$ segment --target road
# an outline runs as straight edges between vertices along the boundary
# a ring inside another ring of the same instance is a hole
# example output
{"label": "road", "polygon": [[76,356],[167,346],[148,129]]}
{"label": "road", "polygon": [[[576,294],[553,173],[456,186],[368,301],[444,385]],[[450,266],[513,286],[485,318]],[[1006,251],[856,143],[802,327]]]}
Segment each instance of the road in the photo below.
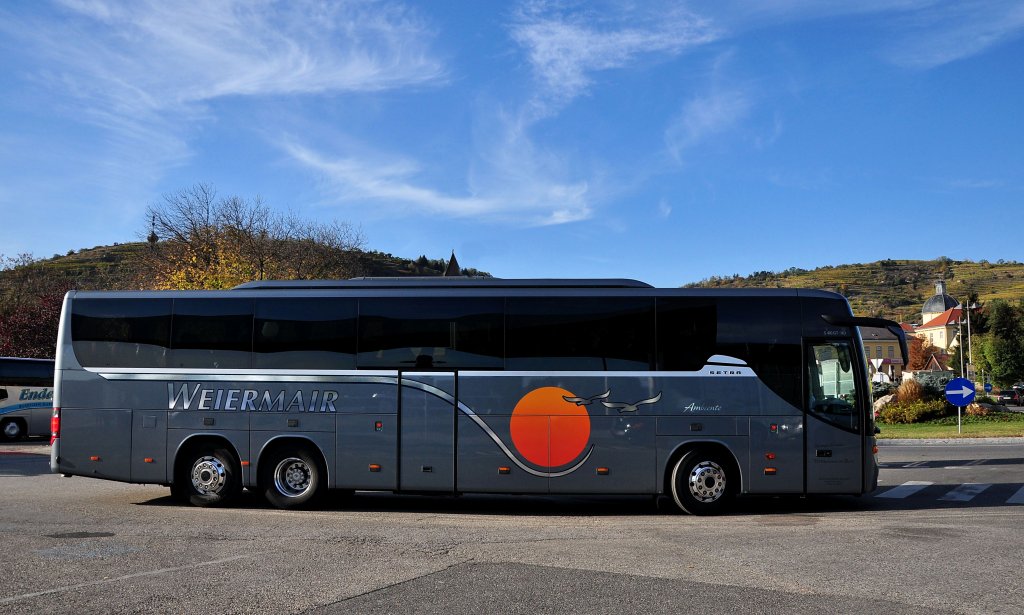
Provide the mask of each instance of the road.
{"label": "road", "polygon": [[272,510],[251,494],[233,509],[196,509],[171,502],[167,489],[49,475],[44,444],[0,445],[0,561],[5,581],[0,587],[0,613],[160,612],[219,613],[311,612],[316,613],[622,613],[627,612],[742,613],[1024,613],[1021,555],[1024,545],[1024,443],[1003,445],[883,446],[881,488],[869,497],[760,498],[741,501],[734,514],[710,519],[660,513],[649,498],[574,498],[467,496],[458,499],[375,494],[333,499],[323,511],[287,512]]}

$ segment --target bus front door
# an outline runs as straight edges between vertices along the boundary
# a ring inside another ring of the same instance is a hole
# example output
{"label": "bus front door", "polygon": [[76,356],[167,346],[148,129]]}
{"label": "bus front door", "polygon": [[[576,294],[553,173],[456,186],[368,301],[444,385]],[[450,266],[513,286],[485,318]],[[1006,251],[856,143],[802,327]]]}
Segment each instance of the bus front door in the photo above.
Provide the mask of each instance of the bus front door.
{"label": "bus front door", "polygon": [[455,374],[451,372],[406,372],[401,374],[400,399],[400,438],[399,453],[400,459],[399,490],[406,491],[455,492]]}
{"label": "bus front door", "polygon": [[808,493],[830,493],[859,494],[862,490],[862,431],[864,427],[858,407],[864,401],[856,399],[856,383],[860,376],[857,371],[856,355],[848,342],[822,341],[806,347],[808,388],[807,392],[806,449],[806,476]]}

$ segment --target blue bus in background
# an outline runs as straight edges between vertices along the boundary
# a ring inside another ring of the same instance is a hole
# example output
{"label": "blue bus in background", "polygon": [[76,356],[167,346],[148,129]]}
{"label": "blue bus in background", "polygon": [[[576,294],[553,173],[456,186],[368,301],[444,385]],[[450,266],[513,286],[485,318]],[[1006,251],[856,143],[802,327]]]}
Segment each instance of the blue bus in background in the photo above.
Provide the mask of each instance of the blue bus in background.
{"label": "blue bus in background", "polygon": [[37,359],[0,357],[0,435],[7,440],[21,439],[27,436],[49,436],[51,432],[51,416],[53,403],[54,369],[54,359]]}

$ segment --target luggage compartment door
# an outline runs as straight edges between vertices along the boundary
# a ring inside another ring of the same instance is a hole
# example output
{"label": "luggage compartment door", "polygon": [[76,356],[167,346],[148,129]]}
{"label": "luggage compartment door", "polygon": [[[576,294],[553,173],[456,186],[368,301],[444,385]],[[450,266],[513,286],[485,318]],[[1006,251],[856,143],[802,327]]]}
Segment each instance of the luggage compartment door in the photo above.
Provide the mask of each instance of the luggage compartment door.
{"label": "luggage compartment door", "polygon": [[400,381],[400,472],[399,489],[405,491],[455,492],[455,389],[456,375],[450,372],[407,372],[402,374]]}

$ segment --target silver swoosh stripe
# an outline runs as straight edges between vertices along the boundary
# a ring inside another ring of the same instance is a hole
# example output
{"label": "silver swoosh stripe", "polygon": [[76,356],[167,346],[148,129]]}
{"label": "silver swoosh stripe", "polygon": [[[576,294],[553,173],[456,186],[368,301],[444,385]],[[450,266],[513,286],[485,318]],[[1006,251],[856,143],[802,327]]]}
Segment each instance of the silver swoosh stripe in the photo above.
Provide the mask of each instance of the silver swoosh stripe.
{"label": "silver swoosh stripe", "polygon": [[[493,432],[485,422],[468,407],[458,401],[457,408],[481,428],[498,446],[515,465],[524,471],[535,476],[549,478],[561,477],[574,472],[584,465],[593,451],[594,445],[592,444],[582,459],[570,468],[557,472],[542,472],[529,467],[519,460],[503,442],[498,435]],[[455,404],[456,400],[445,391],[436,387],[415,381],[402,379],[403,386],[410,386],[437,396],[447,402]]]}
{"label": "silver swoosh stripe", "polygon": [[[184,380],[201,381],[326,382],[357,384],[385,384],[398,385],[399,378],[392,372],[369,372],[345,373],[333,372],[320,375],[308,375],[308,372],[300,373],[253,373],[248,370],[239,370],[235,373],[219,374],[197,373],[198,370],[181,369],[175,370],[148,370],[142,373],[138,370],[89,370],[108,380],[167,380],[176,376]],[[586,463],[594,449],[593,443],[582,459],[570,468],[557,472],[542,472],[524,465],[491,428],[468,407],[440,388],[413,380],[402,378],[400,384],[424,391],[454,405],[486,433],[515,465],[529,474],[545,478],[554,478],[564,476],[576,471]]]}

